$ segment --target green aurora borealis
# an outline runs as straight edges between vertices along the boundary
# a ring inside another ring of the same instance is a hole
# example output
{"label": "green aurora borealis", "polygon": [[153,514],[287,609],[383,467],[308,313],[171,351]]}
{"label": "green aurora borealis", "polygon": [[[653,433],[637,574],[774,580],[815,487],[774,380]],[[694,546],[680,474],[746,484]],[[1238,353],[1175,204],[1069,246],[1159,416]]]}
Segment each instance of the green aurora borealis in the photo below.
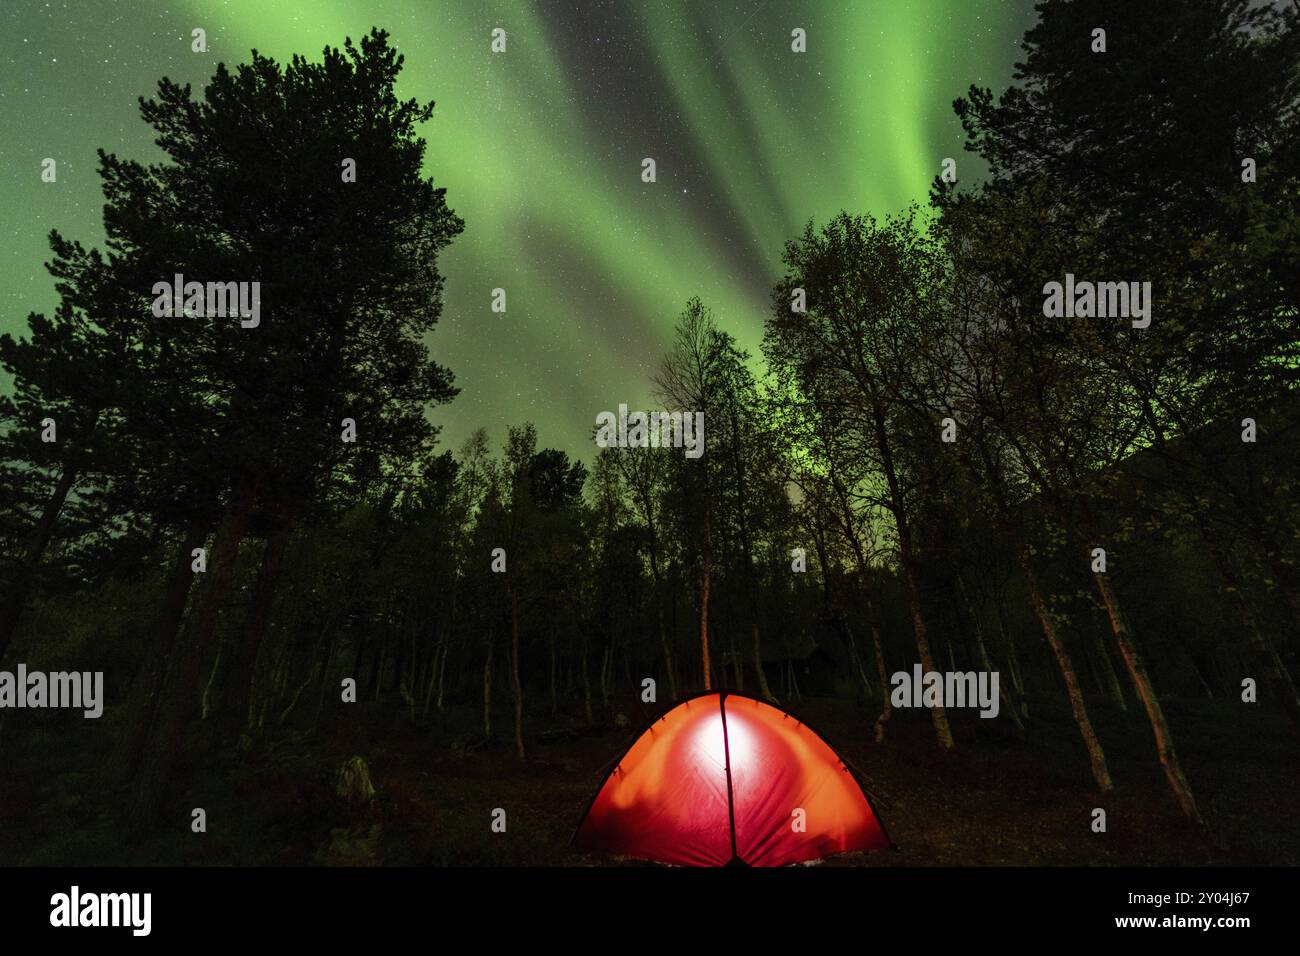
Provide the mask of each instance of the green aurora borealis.
{"label": "green aurora borealis", "polygon": [[[98,2],[7,0],[0,12],[0,209],[0,331],[20,332],[30,311],[50,311],[56,298],[43,266],[51,227],[91,245],[102,241],[96,147],[152,162],[160,155],[136,108],[163,74],[201,89],[219,61],[243,62],[252,48],[282,61],[383,27],[407,57],[401,93],[438,104],[423,133],[429,143],[427,168],[467,227],[440,263],[447,278],[446,309],[429,343],[436,359],[453,370],[462,394],[433,413],[452,449],[481,424],[499,446],[507,425],[533,420],[541,442],[590,460],[592,422],[602,409],[654,407],[650,380],[687,298],[698,294],[744,347],[756,354],[782,244],[811,217],[820,222],[842,208],[881,216],[924,198],[944,156],[956,157],[961,178],[978,175],[950,103],[973,83],[1000,89],[1009,83],[1021,36],[1034,18],[1028,0],[509,0],[218,0]],[[507,289],[508,312],[494,315],[488,308],[493,287]],[[489,35],[495,26],[507,30],[508,52],[492,54]],[[58,183],[40,182],[42,158],[58,160]],[[658,182],[641,183],[641,158],[656,159]],[[807,30],[807,53],[791,52],[791,29]],[[206,29],[208,52],[189,50],[194,27]]]}

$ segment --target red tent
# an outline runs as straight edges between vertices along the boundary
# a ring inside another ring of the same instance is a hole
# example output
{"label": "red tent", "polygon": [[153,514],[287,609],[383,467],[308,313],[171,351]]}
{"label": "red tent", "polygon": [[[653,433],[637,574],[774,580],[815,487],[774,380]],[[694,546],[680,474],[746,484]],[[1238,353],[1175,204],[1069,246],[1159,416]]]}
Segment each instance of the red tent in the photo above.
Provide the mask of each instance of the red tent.
{"label": "red tent", "polygon": [[574,837],[577,847],[678,865],[714,866],[725,865],[780,866],[847,851],[886,848],[892,846],[855,775],[818,735],[785,711],[752,698],[724,691],[696,696],[668,711],[636,740],[597,792]]}

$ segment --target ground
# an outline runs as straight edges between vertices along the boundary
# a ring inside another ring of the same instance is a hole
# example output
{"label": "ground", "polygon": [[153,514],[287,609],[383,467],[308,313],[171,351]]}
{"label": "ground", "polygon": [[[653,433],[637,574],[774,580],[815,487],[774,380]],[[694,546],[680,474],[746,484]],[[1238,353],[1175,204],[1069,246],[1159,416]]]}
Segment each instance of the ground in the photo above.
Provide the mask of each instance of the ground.
{"label": "ground", "polygon": [[[507,714],[497,718],[502,739],[486,744],[470,709],[442,715],[420,727],[387,705],[357,705],[309,733],[301,728],[259,740],[245,752],[212,747],[208,732],[199,726],[168,798],[165,821],[143,833],[123,826],[124,791],[96,791],[96,762],[105,750],[104,731],[66,723],[55,728],[23,726],[24,713],[7,712],[0,733],[0,864],[71,865],[640,865],[575,851],[568,844],[581,814],[602,780],[602,769],[622,752],[653,711],[637,703],[621,708],[630,723],[588,730],[582,718],[546,712],[530,715],[530,760],[522,765],[515,756]],[[1021,739],[1007,721],[961,716],[954,753],[940,753],[925,712],[898,712],[883,746],[871,742],[872,715],[861,701],[806,699],[787,704],[865,775],[879,813],[899,850],[833,857],[822,865],[878,866],[987,865],[1191,865],[1300,863],[1300,747],[1286,720],[1246,705],[1212,701],[1165,701],[1176,745],[1209,828],[1202,832],[1182,821],[1163,781],[1148,727],[1140,713],[1098,710],[1094,715],[1117,791],[1103,798],[1092,788],[1087,761],[1067,711],[1031,699],[1027,735]],[[333,794],[338,766],[356,754],[367,760],[378,796],[367,809],[349,808]],[[507,833],[492,833],[489,822],[494,808],[507,808]],[[193,807],[206,810],[207,833],[190,832]],[[1106,808],[1108,832],[1092,832],[1092,809]]]}

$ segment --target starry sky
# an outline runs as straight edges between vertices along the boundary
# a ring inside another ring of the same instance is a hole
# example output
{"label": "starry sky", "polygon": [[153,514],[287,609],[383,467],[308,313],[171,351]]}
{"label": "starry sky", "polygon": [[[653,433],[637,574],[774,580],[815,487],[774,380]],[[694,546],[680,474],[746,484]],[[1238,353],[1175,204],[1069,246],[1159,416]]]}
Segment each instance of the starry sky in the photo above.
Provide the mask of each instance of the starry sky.
{"label": "starry sky", "polygon": [[[51,227],[93,246],[103,240],[95,148],[151,162],[162,157],[138,114],[137,97],[152,95],[161,75],[202,88],[218,62],[244,62],[251,48],[282,61],[383,27],[407,59],[399,94],[438,103],[423,133],[428,142],[427,169],[467,226],[440,261],[448,285],[443,319],[428,340],[434,357],[454,371],[461,395],[431,412],[453,450],[479,425],[499,447],[508,425],[534,421],[542,443],[590,461],[592,424],[600,410],[656,407],[651,380],[687,299],[698,294],[741,345],[756,355],[784,240],[843,209],[882,216],[924,199],[944,157],[957,158],[959,179],[979,177],[978,160],[965,152],[951,102],[973,82],[999,90],[1009,84],[1022,35],[1033,22],[1032,0],[366,0],[3,0],[0,4],[0,331],[20,332],[30,311],[51,311],[56,299],[44,263]],[[58,160],[58,182],[41,183],[41,161]],[[507,313],[491,312],[491,289],[506,288]],[[191,52],[191,30],[206,30],[207,53]],[[641,182],[642,159],[656,161],[657,183]],[[791,52],[793,29],[806,30],[807,53]],[[491,32],[506,30],[506,53],[491,52]]]}

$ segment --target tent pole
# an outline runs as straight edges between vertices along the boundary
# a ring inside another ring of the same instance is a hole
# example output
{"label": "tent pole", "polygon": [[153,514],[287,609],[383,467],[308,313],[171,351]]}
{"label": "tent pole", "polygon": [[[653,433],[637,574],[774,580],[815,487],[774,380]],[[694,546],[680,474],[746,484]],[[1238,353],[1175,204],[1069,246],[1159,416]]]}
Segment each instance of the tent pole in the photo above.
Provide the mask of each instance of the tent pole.
{"label": "tent pole", "polygon": [[727,786],[728,809],[731,851],[732,857],[731,862],[738,862],[734,813],[734,800],[730,762],[729,741],[725,705],[726,692],[722,691],[719,696],[719,702],[724,739],[724,758]]}

